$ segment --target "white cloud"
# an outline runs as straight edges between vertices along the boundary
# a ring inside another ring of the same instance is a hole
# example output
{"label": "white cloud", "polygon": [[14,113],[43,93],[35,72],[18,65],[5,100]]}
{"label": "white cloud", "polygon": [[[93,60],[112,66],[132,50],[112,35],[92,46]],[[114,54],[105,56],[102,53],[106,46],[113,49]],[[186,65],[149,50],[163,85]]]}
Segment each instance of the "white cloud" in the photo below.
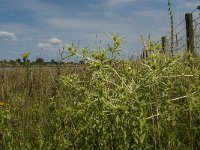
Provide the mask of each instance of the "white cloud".
{"label": "white cloud", "polygon": [[60,39],[56,38],[51,38],[47,41],[51,44],[54,45],[58,45],[62,43],[62,41]]}
{"label": "white cloud", "polygon": [[47,48],[51,49],[55,47],[53,46],[60,45],[62,44],[62,41],[60,39],[56,38],[50,38],[47,42],[43,43],[38,43],[37,47],[42,48]]}
{"label": "white cloud", "polygon": [[110,5],[119,5],[124,4],[130,2],[135,2],[137,0],[106,0],[106,3]]}
{"label": "white cloud", "polygon": [[156,20],[165,20],[167,18],[168,20],[168,12],[164,10],[144,10],[140,11],[136,11],[135,14],[136,15],[141,17],[145,17]]}
{"label": "white cloud", "polygon": [[93,29],[100,28],[104,26],[106,25],[101,23],[103,22],[96,20],[87,19],[75,18],[50,18],[45,20],[50,26],[59,28],[70,29]]}
{"label": "white cloud", "polygon": [[89,7],[93,9],[97,9],[101,8],[101,5],[99,4],[88,4]]}
{"label": "white cloud", "polygon": [[70,46],[70,44],[66,43],[58,45],[61,47],[59,48],[65,48]]}
{"label": "white cloud", "polygon": [[[123,17],[120,17],[122,18],[116,16],[112,18],[111,19],[108,15],[107,17],[109,18],[104,19],[88,18],[82,19],[84,18],[57,18],[45,19],[44,21],[50,26],[56,28],[65,29],[76,32],[76,33],[80,31],[88,32],[92,32],[96,34],[104,32],[116,32],[118,33],[125,32],[129,31],[130,28],[132,28],[132,26],[136,26],[136,23],[131,21],[132,22],[127,21],[127,18]],[[135,30],[134,28],[133,30]]]}
{"label": "white cloud", "polygon": [[52,45],[49,43],[38,43],[37,47],[38,46],[40,48],[52,48]]}
{"label": "white cloud", "polygon": [[17,39],[14,33],[4,31],[0,31],[0,39],[9,40],[11,40],[16,41]]}

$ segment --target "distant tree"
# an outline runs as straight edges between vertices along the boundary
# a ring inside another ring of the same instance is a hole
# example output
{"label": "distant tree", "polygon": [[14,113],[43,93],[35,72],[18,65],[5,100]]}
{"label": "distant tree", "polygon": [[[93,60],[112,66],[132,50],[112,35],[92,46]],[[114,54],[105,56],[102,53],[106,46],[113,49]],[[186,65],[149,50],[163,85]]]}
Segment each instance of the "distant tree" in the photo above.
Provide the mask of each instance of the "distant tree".
{"label": "distant tree", "polygon": [[79,63],[80,64],[84,64],[84,60],[80,60]]}
{"label": "distant tree", "polygon": [[12,60],[11,60],[8,62],[12,65],[15,65],[16,63],[16,61]]}
{"label": "distant tree", "polygon": [[44,59],[42,58],[37,58],[35,62],[38,64],[40,64],[44,63]]}
{"label": "distant tree", "polygon": [[51,64],[57,64],[57,60],[56,62],[53,58],[51,61]]}
{"label": "distant tree", "polygon": [[16,59],[16,62],[19,64],[21,64],[21,59]]}

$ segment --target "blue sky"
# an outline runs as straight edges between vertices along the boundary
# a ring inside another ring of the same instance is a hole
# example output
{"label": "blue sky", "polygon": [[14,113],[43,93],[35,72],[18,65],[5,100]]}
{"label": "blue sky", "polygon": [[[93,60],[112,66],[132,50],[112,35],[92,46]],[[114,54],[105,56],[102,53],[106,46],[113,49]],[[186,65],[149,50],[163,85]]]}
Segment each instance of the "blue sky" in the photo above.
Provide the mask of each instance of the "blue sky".
{"label": "blue sky", "polygon": [[[73,43],[83,46],[88,46],[93,49],[100,45],[105,45],[109,42],[109,38],[106,33],[110,33],[111,34],[116,33],[124,38],[123,49],[124,49],[123,56],[139,56],[141,52],[142,44],[141,45],[140,35],[146,37],[150,34],[153,40],[159,40],[161,36],[162,36],[168,33],[170,29],[169,17],[167,7],[167,0],[0,0],[0,60],[9,59],[15,59],[20,58],[23,52],[27,51],[31,52],[30,59],[34,60],[38,57],[42,57],[46,60],[54,59],[58,59],[58,49],[64,45]],[[182,20],[184,18],[184,14],[192,11],[200,3],[199,0],[172,0],[174,16],[175,18],[175,24]]]}

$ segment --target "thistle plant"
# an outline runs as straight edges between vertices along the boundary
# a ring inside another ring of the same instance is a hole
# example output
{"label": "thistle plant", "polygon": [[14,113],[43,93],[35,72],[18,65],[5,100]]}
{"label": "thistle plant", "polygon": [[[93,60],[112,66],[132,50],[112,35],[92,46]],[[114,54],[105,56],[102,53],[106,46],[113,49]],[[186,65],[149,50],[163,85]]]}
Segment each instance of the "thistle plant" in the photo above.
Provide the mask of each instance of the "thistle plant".
{"label": "thistle plant", "polygon": [[[9,99],[9,104],[10,112],[7,112],[7,104],[0,102],[0,139],[3,134],[3,144],[3,149],[98,149],[131,149],[135,150],[152,149],[199,149],[200,145],[199,141],[200,133],[199,127],[200,105],[200,69],[200,58],[187,55],[190,59],[186,59],[184,55],[177,55],[173,57],[159,53],[160,49],[159,43],[153,42],[150,38],[144,42],[145,49],[151,52],[147,59],[133,61],[120,59],[121,46],[122,38],[116,35],[110,35],[112,42],[108,47],[100,48],[98,47],[92,50],[87,47],[80,48],[73,45],[65,48],[68,52],[68,55],[62,54],[63,58],[80,57],[85,63],[84,68],[79,68],[79,71],[72,71],[68,68],[59,72],[59,76],[56,76],[56,70],[38,70],[34,69],[28,81],[24,80],[26,73],[21,70],[10,72],[0,73],[0,77],[4,78],[0,83],[2,89],[1,96],[5,99]],[[56,92],[59,92],[59,96],[52,95],[55,84],[54,80],[55,76],[59,81],[59,87]],[[27,81],[31,86],[30,95],[26,95],[27,85]]]}
{"label": "thistle plant", "polygon": [[22,58],[25,64],[26,63],[28,62],[28,57],[29,59],[30,53],[29,52],[25,52],[22,54]]}
{"label": "thistle plant", "polygon": [[152,54],[155,53],[160,53],[161,51],[161,46],[159,42],[155,42],[151,40],[150,36],[149,34],[147,41],[145,41],[143,36],[141,36],[142,43],[143,45],[143,52],[147,53],[146,54],[146,58],[147,57]]}
{"label": "thistle plant", "polygon": [[[132,90],[134,89],[134,84],[132,88],[133,81],[129,78],[134,72],[130,69],[129,62],[122,62],[115,59],[117,54],[120,50],[120,45],[121,41],[119,36],[115,35],[111,37],[113,44],[106,49],[90,52],[85,48],[82,49],[83,55],[77,54],[78,50],[74,47],[68,47],[69,55],[82,57],[88,65],[88,68],[84,76],[80,76],[76,74],[68,76],[63,76],[61,80],[64,86],[66,93],[62,102],[62,111],[58,111],[58,116],[55,118],[59,118],[57,124],[61,125],[57,134],[61,131],[69,131],[61,135],[61,139],[65,139],[65,141],[61,141],[60,146],[64,146],[61,142],[65,143],[66,148],[85,149],[126,149],[131,148],[142,149],[146,138],[146,129],[145,131],[146,123],[146,117],[145,108],[138,102],[136,97]],[[123,68],[124,72],[118,71]],[[69,94],[67,91],[70,91],[70,97]]]}
{"label": "thistle plant", "polygon": [[[120,37],[115,35],[111,37],[113,44],[102,50],[97,49],[91,52],[86,48],[82,48],[83,55],[77,54],[79,50],[75,47],[68,47],[69,55],[82,57],[86,62],[87,66],[86,72],[81,75],[75,74],[62,76],[61,81],[63,86],[64,94],[60,110],[55,110],[55,114],[56,121],[53,123],[59,128],[54,133],[55,140],[57,148],[74,149],[144,149],[183,148],[183,143],[194,143],[197,139],[198,132],[195,128],[195,136],[192,132],[185,140],[178,134],[184,132],[179,124],[184,122],[183,120],[188,119],[192,121],[185,123],[185,129],[190,133],[192,128],[197,126],[192,124],[194,117],[185,115],[190,111],[185,108],[193,108],[197,91],[193,87],[189,79],[197,75],[189,74],[190,66],[181,64],[183,57],[179,56],[173,58],[159,53],[160,45],[149,40],[146,45],[147,50],[154,51],[146,60],[143,60],[136,65],[128,60],[124,60],[114,59],[117,54],[120,50]],[[185,74],[180,72],[185,66]],[[188,105],[187,100],[191,100],[191,104]],[[184,119],[180,122],[179,118]],[[196,114],[197,112],[190,112]]]}
{"label": "thistle plant", "polygon": [[168,8],[170,19],[171,27],[170,25],[171,29],[171,48],[170,46],[172,57],[174,54],[174,19],[172,9],[171,0],[168,0]]}

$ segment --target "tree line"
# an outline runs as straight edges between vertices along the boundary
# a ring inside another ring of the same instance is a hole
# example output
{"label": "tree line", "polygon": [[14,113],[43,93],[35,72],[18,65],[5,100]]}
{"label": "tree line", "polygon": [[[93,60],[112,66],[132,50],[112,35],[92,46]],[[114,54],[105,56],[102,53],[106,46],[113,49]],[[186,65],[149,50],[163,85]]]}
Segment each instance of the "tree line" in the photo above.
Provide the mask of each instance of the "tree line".
{"label": "tree line", "polygon": [[47,61],[47,62],[43,60],[45,59],[41,58],[38,58],[34,61],[30,61],[30,59],[26,58],[28,59],[23,59],[23,58],[21,59],[19,58],[15,60],[8,60],[4,59],[6,60],[1,60],[0,63],[1,64],[17,65],[24,65],[28,63],[28,64],[35,65],[35,64],[39,65],[37,64],[42,65],[40,64],[44,65],[48,65],[47,64],[51,65],[55,65],[58,64],[58,61],[56,61],[53,59],[50,60],[52,61]]}
{"label": "tree line", "polygon": [[[33,61],[31,61],[31,60],[27,58],[27,59],[22,58],[22,59],[19,58],[15,60],[0,60],[0,66],[4,65],[9,66],[20,66],[28,64],[31,65],[58,65],[59,63],[63,64],[65,62],[60,62],[53,59],[52,59],[49,61],[44,61],[44,59],[40,57],[38,58],[37,58]],[[84,62],[85,61],[81,60],[77,63],[72,61],[66,63],[69,64],[84,64]]]}

